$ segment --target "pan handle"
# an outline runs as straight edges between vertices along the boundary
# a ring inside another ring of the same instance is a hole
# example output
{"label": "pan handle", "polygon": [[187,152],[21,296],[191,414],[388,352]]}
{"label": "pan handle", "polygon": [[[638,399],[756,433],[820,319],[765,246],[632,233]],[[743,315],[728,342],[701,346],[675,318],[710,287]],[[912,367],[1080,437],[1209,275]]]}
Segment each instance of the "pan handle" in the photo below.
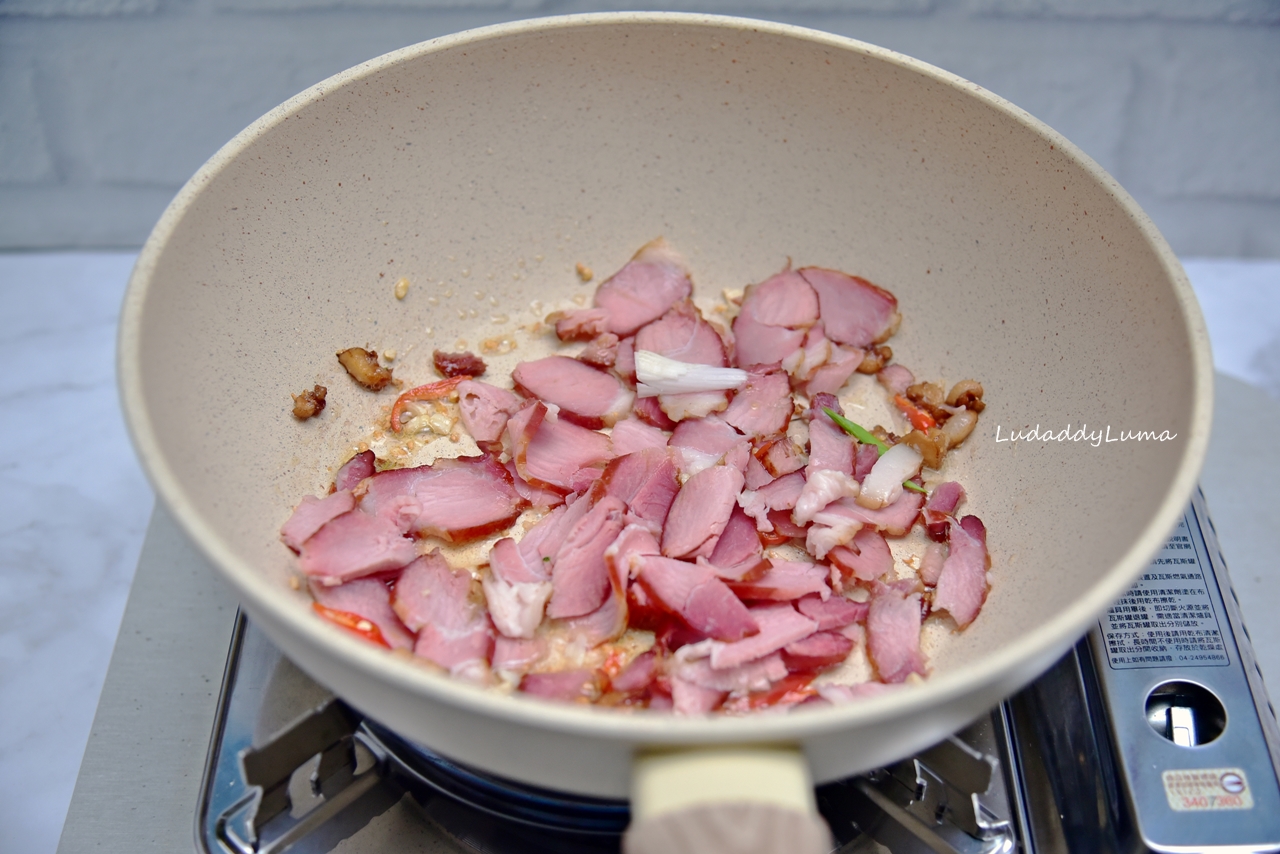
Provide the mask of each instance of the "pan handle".
{"label": "pan handle", "polygon": [[644,752],[635,757],[632,786],[632,821],[623,840],[623,854],[826,854],[834,848],[830,830],[817,811],[812,782],[803,753],[795,746],[726,746]]}

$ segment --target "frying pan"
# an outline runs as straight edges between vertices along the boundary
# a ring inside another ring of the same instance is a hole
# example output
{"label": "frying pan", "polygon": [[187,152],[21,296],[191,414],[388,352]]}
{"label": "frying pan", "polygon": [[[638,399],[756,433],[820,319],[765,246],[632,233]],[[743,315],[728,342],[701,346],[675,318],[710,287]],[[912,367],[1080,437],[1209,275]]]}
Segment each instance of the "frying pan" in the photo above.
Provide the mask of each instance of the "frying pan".
{"label": "frying pan", "polygon": [[[1188,501],[1206,449],[1211,413],[1211,365],[1204,326],[1182,269],[1149,219],[1114,180],[1061,136],[1013,105],[953,75],[878,47],[787,25],[701,15],[616,13],[541,19],[466,32],[389,53],[312,87],[261,118],[218,152],[176,196],[139,256],[122,315],[119,363],[124,406],[137,449],[160,497],[274,642],[305,671],[375,719],[458,760],[517,780],[602,796],[636,795],[637,816],[697,816],[690,802],[760,800],[811,815],[803,787],[880,765],[944,737],[1035,677],[1071,645],[1146,565]],[[761,280],[791,262],[849,270],[896,292],[905,321],[892,343],[896,359],[927,379],[983,381],[988,405],[975,432],[948,462],[989,531],[993,586],[982,616],[963,633],[936,619],[925,632],[932,673],[924,683],[852,704],[735,718],[681,719],[662,713],[610,711],[490,693],[377,649],[323,623],[289,582],[296,565],[276,533],[302,495],[320,493],[393,399],[356,388],[333,356],[350,345],[397,351],[394,373],[412,385],[432,380],[431,351],[512,339],[516,351],[486,353],[494,376],[551,350],[549,338],[526,329],[548,311],[580,304],[592,291],[573,272],[580,262],[605,275],[659,234],[685,255],[703,298]],[[291,395],[318,383],[330,389],[328,410],[303,424],[290,417]],[[1010,440],[1034,428],[1053,438]],[[392,291],[401,277],[411,284],[402,301]],[[760,840],[783,819],[764,818]]]}

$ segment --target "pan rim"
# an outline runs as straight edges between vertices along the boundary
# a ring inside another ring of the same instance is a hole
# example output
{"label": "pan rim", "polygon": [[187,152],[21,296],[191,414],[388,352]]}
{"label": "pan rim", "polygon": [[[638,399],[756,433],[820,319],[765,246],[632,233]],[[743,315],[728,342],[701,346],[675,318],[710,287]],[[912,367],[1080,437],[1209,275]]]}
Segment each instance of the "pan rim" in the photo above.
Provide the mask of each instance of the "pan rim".
{"label": "pan rim", "polygon": [[[121,401],[132,442],[156,493],[194,545],[233,586],[251,613],[261,610],[282,621],[300,640],[392,687],[420,697],[492,718],[577,735],[591,735],[640,743],[684,744],[700,742],[787,741],[886,721],[953,701],[980,687],[1006,683],[1034,661],[1046,666],[1084,633],[1103,610],[1124,593],[1162,545],[1191,498],[1207,449],[1212,416],[1212,364],[1203,317],[1182,267],[1148,216],[1111,176],[1063,136],[1012,103],[952,73],[888,49],[817,30],[751,18],[678,12],[599,12],[550,17],[504,23],[452,34],[402,48],[355,66],[310,87],[265,114],[223,146],[186,183],[162,215],[140,253],[128,285],[121,316],[117,361]],[[903,691],[893,691],[850,704],[805,710],[800,714],[682,719],[665,712],[621,713],[498,694],[413,665],[327,627],[289,604],[270,581],[239,557],[197,511],[164,456],[147,406],[139,344],[149,290],[158,264],[176,227],[207,185],[251,143],[331,90],[351,85],[396,64],[490,40],[531,33],[620,24],[751,30],[833,47],[897,65],[961,92],[1004,114],[1053,145],[1107,191],[1153,251],[1172,287],[1192,349],[1192,400],[1190,426],[1171,487],[1146,528],[1100,582],[1016,645],[1009,645]]]}

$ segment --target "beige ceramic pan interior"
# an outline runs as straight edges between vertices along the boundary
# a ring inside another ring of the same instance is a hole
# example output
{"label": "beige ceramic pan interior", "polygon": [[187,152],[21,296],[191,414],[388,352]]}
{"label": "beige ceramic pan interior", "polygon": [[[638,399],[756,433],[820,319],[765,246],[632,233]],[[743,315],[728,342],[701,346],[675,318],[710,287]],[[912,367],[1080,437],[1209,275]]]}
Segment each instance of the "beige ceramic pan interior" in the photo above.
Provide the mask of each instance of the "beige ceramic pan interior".
{"label": "beige ceramic pan interior", "polygon": [[[624,794],[634,746],[739,741],[800,743],[820,781],[882,762],[953,729],[1044,669],[1140,571],[1188,501],[1206,445],[1211,410],[1210,364],[1202,321],[1180,267],[1148,219],[1106,174],[1053,131],[979,87],[885,49],[782,25],[702,16],[620,14],[549,19],[462,33],[383,56],[312,88],[265,116],[220,151],[179,194],[143,250],[127,296],[120,340],[124,403],[138,448],[162,498],[272,637],[306,670],[384,722],[457,758],[518,778],[596,794]],[[858,272],[898,294],[905,320],[892,345],[899,360],[925,378],[982,380],[989,405],[976,432],[951,462],[990,533],[994,588],[978,622],[938,645],[927,684],[850,706],[741,719],[683,720],[655,714],[620,714],[492,695],[382,653],[321,623],[287,583],[296,568],[276,533],[301,495],[324,492],[335,468],[394,398],[358,390],[335,362],[334,351],[356,345],[398,351],[395,374],[412,384],[431,381],[430,351],[513,333],[524,359],[547,348],[517,328],[591,293],[573,272],[579,261],[606,275],[658,234],[685,254],[704,298],[765,278],[790,260]],[[1169,431],[1172,441],[1024,443],[999,439],[1034,427]],[[305,425],[289,416],[290,396],[317,382],[329,387],[329,409]],[[399,277],[412,282],[404,301],[392,295]]]}

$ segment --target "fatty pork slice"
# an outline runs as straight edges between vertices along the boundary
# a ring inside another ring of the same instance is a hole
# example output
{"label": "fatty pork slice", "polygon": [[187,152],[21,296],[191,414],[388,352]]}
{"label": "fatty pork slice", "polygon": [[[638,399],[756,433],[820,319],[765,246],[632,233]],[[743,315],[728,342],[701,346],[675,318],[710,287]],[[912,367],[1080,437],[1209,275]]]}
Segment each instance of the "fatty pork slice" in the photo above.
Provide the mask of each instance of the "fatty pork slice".
{"label": "fatty pork slice", "polygon": [[460,417],[469,434],[479,443],[496,442],[500,439],[510,416],[520,408],[521,402],[517,396],[510,391],[477,380],[464,380],[457,385]]}
{"label": "fatty pork slice", "polygon": [[374,474],[376,458],[372,451],[366,450],[355,455],[340,467],[334,477],[334,487],[336,491],[351,490],[363,479]]}
{"label": "fatty pork slice", "polygon": [[869,603],[857,602],[841,596],[832,596],[825,599],[818,594],[810,594],[797,599],[795,606],[800,613],[817,622],[819,631],[828,631],[843,628],[852,624],[865,621],[869,610]]}
{"label": "fatty pork slice", "polygon": [[605,550],[604,558],[609,584],[609,590],[603,603],[592,612],[566,621],[567,629],[574,634],[588,647],[592,648],[621,636],[627,630],[629,614],[627,603],[628,586],[632,563],[644,554],[657,554],[658,546],[651,533],[641,526],[628,525]]}
{"label": "fatty pork slice", "polygon": [[854,641],[842,633],[830,631],[820,631],[785,646],[782,650],[781,657],[788,671],[796,672],[816,671],[844,662],[854,645]]}
{"label": "fatty pork slice", "polygon": [[748,517],[741,508],[735,506],[728,521],[707,561],[722,579],[736,581],[758,574],[766,569],[768,565],[764,559],[762,545],[755,521]]}
{"label": "fatty pork slice", "polygon": [[668,610],[679,615],[693,628],[705,636],[723,641],[736,641],[757,631],[758,627],[747,608],[715,574],[709,565],[690,563],[660,556],[641,556],[638,580],[649,593]]}
{"label": "fatty pork slice", "polygon": [[881,680],[888,683],[903,682],[911,673],[925,675],[924,658],[919,646],[921,623],[921,595],[917,592],[908,592],[901,586],[874,582],[866,622],[868,654]]}
{"label": "fatty pork slice", "polygon": [[543,403],[536,401],[515,415],[508,423],[507,431],[512,443],[511,454],[519,475],[532,484],[544,485],[571,492],[581,469],[599,467],[613,457],[609,436],[553,417]]}
{"label": "fatty pork slice", "polygon": [[438,553],[433,552],[416,560],[405,569],[397,582],[393,603],[393,609],[407,627],[419,634],[413,652],[447,669],[454,675],[477,680],[482,677],[492,654],[494,635],[486,610],[471,594],[473,577],[466,570],[453,570]]}
{"label": "fatty pork slice", "polygon": [[798,273],[816,292],[826,336],[835,342],[857,348],[863,348],[886,341],[896,330],[901,320],[894,295],[864,279],[838,271],[815,267],[800,268]]}
{"label": "fatty pork slice", "polygon": [[391,607],[391,594],[386,584],[378,579],[361,578],[335,586],[329,586],[319,583],[311,583],[310,590],[316,602],[323,607],[355,615],[375,625],[388,646],[393,649],[410,649],[414,644],[414,637],[401,622]]}
{"label": "fatty pork slice", "polygon": [[352,493],[348,488],[321,498],[305,496],[279,531],[281,539],[288,547],[296,552],[301,550],[303,543],[333,519],[354,509],[355,501]]}
{"label": "fatty pork slice", "polygon": [[686,299],[692,294],[692,282],[684,262],[661,237],[642,246],[627,264],[600,285],[594,296],[594,306],[607,311],[607,330],[621,337],[629,336],[645,325],[659,318],[678,302]]}
{"label": "fatty pork slice", "polygon": [[425,466],[384,471],[364,480],[359,498],[360,508],[367,513],[392,521],[402,532],[425,536],[436,536],[449,541],[463,541],[487,535],[511,525],[527,503],[516,490],[510,472],[491,455],[442,459]]}
{"label": "fatty pork slice", "polygon": [[748,609],[749,615],[758,627],[757,633],[738,641],[711,644],[710,661],[712,667],[718,669],[732,668],[769,655],[817,631],[817,622],[801,614],[789,603],[780,603],[759,606]]}
{"label": "fatty pork slice", "polygon": [[690,476],[722,461],[727,453],[736,447],[746,443],[746,439],[733,427],[716,415],[710,415],[704,418],[687,419],[676,425],[669,440],[669,445],[677,455],[676,460],[683,475]]}
{"label": "fatty pork slice", "polygon": [[728,581],[729,587],[743,600],[762,600],[785,601],[795,600],[808,594],[815,594],[824,600],[832,595],[827,581],[828,571],[824,566],[806,561],[788,561],[776,559],[769,560],[769,568],[762,574],[750,580]]}
{"label": "fatty pork slice", "polygon": [[299,566],[304,573],[323,584],[333,586],[361,577],[404,567],[417,557],[417,547],[414,541],[404,536],[395,522],[387,518],[368,514],[357,509],[336,517],[323,525],[318,531],[301,544]]}
{"label": "fatty pork slice", "polygon": [[790,385],[787,374],[777,370],[758,366],[748,371],[748,378],[743,388],[736,392],[728,407],[721,416],[723,420],[751,438],[761,438],[785,432],[790,421],[794,408]]}
{"label": "fatty pork slice", "polygon": [[770,516],[770,511],[789,511],[794,508],[805,487],[805,478],[799,471],[778,478],[756,491],[742,491],[737,498],[737,503],[747,515],[755,519],[758,530],[768,533],[773,532],[775,527]]}
{"label": "fatty pork slice", "polygon": [[741,367],[779,363],[803,345],[806,330],[818,320],[819,303],[813,288],[795,271],[788,269],[746,289],[741,310],[733,325],[735,340],[735,363]]}
{"label": "fatty pork slice", "polygon": [[809,429],[810,445],[806,474],[810,477],[818,470],[831,470],[853,475],[855,441],[831,420],[823,408],[830,408],[838,414],[844,414],[835,395],[823,394],[814,397],[810,413]]}
{"label": "fatty pork slice", "polygon": [[560,417],[591,430],[596,430],[613,424],[630,412],[633,395],[616,377],[573,358],[555,355],[546,358],[518,363],[512,374],[516,387],[527,396],[558,407]]}
{"label": "fatty pork slice", "polygon": [[503,538],[495,543],[490,553],[489,571],[482,577],[482,585],[491,619],[500,633],[511,638],[533,638],[536,630],[543,620],[546,604],[552,593],[551,579],[545,563],[536,554],[525,556],[512,538]]}
{"label": "fatty pork slice", "polygon": [[[934,609],[948,611],[961,629],[968,626],[978,614],[985,600],[988,591],[987,574],[988,556],[984,541],[985,529],[980,538],[977,517],[967,516],[959,524],[952,522],[949,537],[949,552],[943,563],[937,581],[933,602]],[[975,520],[965,526],[967,520]]]}
{"label": "fatty pork slice", "polygon": [[666,448],[670,437],[665,431],[632,416],[615,423],[611,432],[611,436],[613,452],[620,456],[651,448]]}
{"label": "fatty pork slice", "polygon": [[807,462],[806,455],[786,434],[757,440],[753,456],[772,477],[779,477],[804,468]]}
{"label": "fatty pork slice", "polygon": [[715,641],[705,641],[685,646],[676,651],[669,670],[673,677],[713,690],[734,693],[744,693],[769,690],[772,684],[785,678],[789,674],[781,656],[776,653],[743,663],[731,668],[713,668],[709,658],[711,651],[719,642]]}
{"label": "fatty pork slice", "polygon": [[[655,353],[680,362],[717,367],[728,367],[728,359],[724,341],[716,330],[700,314],[691,301],[685,300],[675,305],[659,319],[643,327],[635,336],[635,348]],[[728,394],[723,391],[710,391],[659,395],[657,399],[661,410],[675,423],[688,418],[700,418],[725,409],[728,404]]]}
{"label": "fatty pork slice", "polygon": [[606,465],[601,481],[607,495],[615,496],[625,504],[631,516],[653,525],[657,529],[661,528],[679,489],[676,468],[667,448],[645,450],[615,458]]}
{"label": "fatty pork slice", "polygon": [[711,554],[729,519],[744,484],[744,474],[735,467],[720,465],[702,470],[688,479],[681,487],[668,513],[662,541],[662,551],[665,556],[675,558],[690,558]]}
{"label": "fatty pork slice", "polygon": [[[842,498],[832,503],[815,515],[809,530],[809,539],[826,538],[828,543],[825,548],[819,548],[817,541],[807,542],[808,550],[819,559],[824,558],[831,548],[849,543],[862,527],[872,527],[891,536],[902,536],[912,527],[923,502],[923,496],[915,492],[906,491],[891,505],[875,510],[870,510],[855,503],[852,499]],[[824,528],[828,531],[817,530]]]}
{"label": "fatty pork slice", "polygon": [[940,543],[946,541],[952,517],[958,505],[965,497],[964,488],[957,482],[949,481],[937,485],[931,492],[922,512],[927,534],[933,540]]}
{"label": "fatty pork slice", "polygon": [[819,394],[836,394],[845,384],[857,369],[864,359],[866,354],[862,349],[834,345],[826,362],[816,368],[802,387],[805,394],[811,398]]}
{"label": "fatty pork slice", "polygon": [[594,611],[603,604],[610,591],[609,573],[605,561],[605,552],[624,528],[625,505],[615,497],[605,496],[598,502],[568,531],[553,558],[551,576],[553,589],[546,611],[548,617],[555,618],[577,617]]}
{"label": "fatty pork slice", "polygon": [[887,542],[881,533],[873,528],[863,527],[847,546],[840,546],[832,549],[827,558],[840,569],[845,576],[850,576],[863,581],[871,581],[879,578],[894,568],[893,556]]}

